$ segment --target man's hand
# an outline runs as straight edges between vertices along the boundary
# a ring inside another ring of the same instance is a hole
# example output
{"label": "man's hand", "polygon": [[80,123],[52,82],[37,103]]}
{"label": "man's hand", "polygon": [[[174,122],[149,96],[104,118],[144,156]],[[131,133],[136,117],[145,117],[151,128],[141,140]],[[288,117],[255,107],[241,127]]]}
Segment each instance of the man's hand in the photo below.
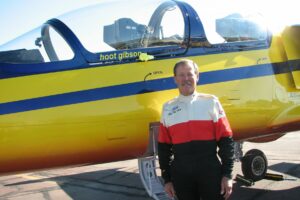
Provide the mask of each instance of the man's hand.
{"label": "man's hand", "polygon": [[228,177],[223,177],[221,183],[221,194],[223,195],[225,200],[228,199],[232,192],[232,187],[233,183],[232,179],[226,178]]}
{"label": "man's hand", "polygon": [[165,191],[168,195],[170,198],[174,198],[175,196],[175,192],[174,187],[172,183],[173,182],[169,182],[165,184],[164,187]]}

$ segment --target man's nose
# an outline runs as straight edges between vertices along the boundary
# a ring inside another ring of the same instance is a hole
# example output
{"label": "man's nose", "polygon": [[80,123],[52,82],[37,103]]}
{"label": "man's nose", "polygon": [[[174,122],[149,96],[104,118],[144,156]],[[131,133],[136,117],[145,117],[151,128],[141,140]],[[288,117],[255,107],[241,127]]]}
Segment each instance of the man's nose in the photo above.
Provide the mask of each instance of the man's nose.
{"label": "man's nose", "polygon": [[189,78],[189,76],[188,75],[184,75],[183,78],[184,80],[188,80]]}

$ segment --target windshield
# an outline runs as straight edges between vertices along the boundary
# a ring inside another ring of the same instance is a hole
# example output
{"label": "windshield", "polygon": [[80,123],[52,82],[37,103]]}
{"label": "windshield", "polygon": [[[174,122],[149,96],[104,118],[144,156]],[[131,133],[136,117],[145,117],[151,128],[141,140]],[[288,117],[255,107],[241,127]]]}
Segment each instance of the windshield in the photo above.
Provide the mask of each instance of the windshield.
{"label": "windshield", "polygon": [[68,60],[72,59],[74,56],[74,52],[66,41],[56,29],[49,25],[43,25],[19,37],[12,41],[0,46],[0,63],[28,64],[33,63],[40,63],[53,61]]}
{"label": "windshield", "polygon": [[249,9],[244,7],[242,3],[239,4],[237,1],[228,1],[206,0],[191,0],[189,2],[198,14],[202,22],[207,39],[211,44],[226,43],[235,42],[267,40],[268,34],[266,23],[261,15],[255,11]]}

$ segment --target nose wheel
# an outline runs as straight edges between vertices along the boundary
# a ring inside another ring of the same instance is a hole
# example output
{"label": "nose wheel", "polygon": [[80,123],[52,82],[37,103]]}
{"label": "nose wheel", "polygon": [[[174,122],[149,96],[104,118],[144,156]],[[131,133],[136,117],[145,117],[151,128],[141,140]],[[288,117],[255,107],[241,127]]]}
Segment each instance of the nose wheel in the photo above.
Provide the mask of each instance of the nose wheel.
{"label": "nose wheel", "polygon": [[253,150],[249,150],[241,160],[242,162],[242,171],[245,177],[254,181],[258,181],[264,178],[266,174],[268,165],[267,159],[264,153],[261,151],[257,149],[251,149]]}

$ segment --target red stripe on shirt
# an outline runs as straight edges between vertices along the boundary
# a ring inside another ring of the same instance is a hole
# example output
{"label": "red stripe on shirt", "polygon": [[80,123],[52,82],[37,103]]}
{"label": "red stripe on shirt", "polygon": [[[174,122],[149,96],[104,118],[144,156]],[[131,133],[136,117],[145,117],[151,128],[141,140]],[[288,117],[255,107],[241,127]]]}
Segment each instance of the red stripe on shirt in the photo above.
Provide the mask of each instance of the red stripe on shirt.
{"label": "red stripe on shirt", "polygon": [[172,139],[172,143],[175,144],[184,143],[189,142],[195,140],[214,140],[215,138],[215,129],[213,121],[209,120],[198,120],[196,121],[190,121],[173,125],[173,126],[169,127],[169,132]]}
{"label": "red stripe on shirt", "polygon": [[194,120],[173,125],[168,128],[161,124],[160,123],[160,128],[158,141],[162,143],[175,144],[185,143],[187,142],[200,140],[201,141],[210,140],[214,140],[219,141],[223,137],[232,137],[232,132],[229,123],[226,117],[222,117],[215,123],[211,120]]}

